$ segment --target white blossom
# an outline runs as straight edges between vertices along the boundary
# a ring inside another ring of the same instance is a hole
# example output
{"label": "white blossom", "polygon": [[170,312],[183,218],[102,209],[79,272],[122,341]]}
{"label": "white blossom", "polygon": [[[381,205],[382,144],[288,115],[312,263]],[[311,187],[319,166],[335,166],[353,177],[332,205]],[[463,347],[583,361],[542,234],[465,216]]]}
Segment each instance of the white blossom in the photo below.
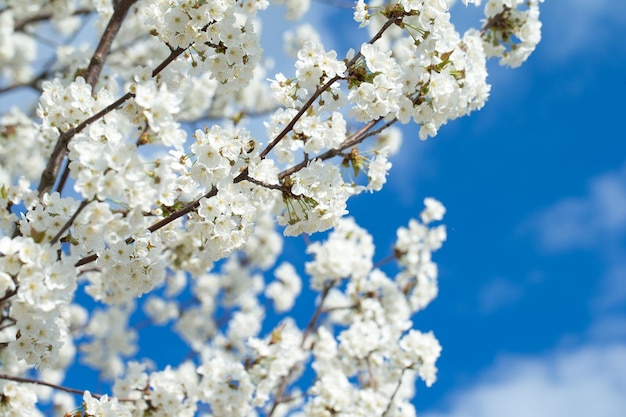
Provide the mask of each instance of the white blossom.
{"label": "white blossom", "polygon": [[[0,331],[1,415],[39,415],[54,408],[58,415],[112,416],[191,416],[205,412],[215,416],[292,415],[329,416],[412,415],[415,379],[434,384],[441,347],[432,333],[416,330],[413,317],[438,295],[438,271],[433,255],[445,242],[444,205],[429,196],[419,217],[398,228],[392,256],[397,269],[374,263],[374,238],[348,215],[348,199],[365,191],[379,191],[386,185],[393,155],[402,151],[402,136],[397,124],[416,124],[420,140],[434,136],[447,122],[483,107],[489,95],[486,60],[493,56],[509,67],[521,65],[540,42],[539,0],[486,0],[484,23],[460,35],[451,23],[448,0],[355,1],[353,27],[367,27],[360,38],[346,31],[346,41],[358,40],[345,56],[330,48],[323,32],[306,23],[284,35],[284,48],[296,61],[274,76],[270,59],[264,60],[261,31],[272,23],[262,11],[281,5],[288,20],[304,17],[312,3],[307,0],[153,0],[136,2],[103,0],[9,1],[0,10],[0,94],[17,91],[12,109],[0,115]],[[85,390],[81,402],[52,392],[52,387],[24,383],[25,379],[61,384],[72,365],[92,367],[113,391],[97,395]],[[165,347],[173,336],[188,347],[190,357],[162,365],[142,356],[145,326],[156,326]],[[290,263],[292,243],[280,234],[306,235],[308,263]],[[294,309],[310,311],[309,324],[294,320]],[[299,377],[315,372],[309,386]],[[462,0],[478,6],[481,0]]]}

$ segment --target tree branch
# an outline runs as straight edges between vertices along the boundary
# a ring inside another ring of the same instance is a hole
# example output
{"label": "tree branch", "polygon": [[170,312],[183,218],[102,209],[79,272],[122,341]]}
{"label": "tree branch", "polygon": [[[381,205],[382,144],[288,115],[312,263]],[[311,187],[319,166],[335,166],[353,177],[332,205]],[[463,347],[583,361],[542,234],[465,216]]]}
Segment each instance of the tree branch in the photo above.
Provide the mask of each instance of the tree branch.
{"label": "tree branch", "polygon": [[[315,329],[318,320],[323,311],[323,304],[331,289],[334,285],[331,283],[327,283],[324,287],[320,299],[320,301],[316,309],[303,334],[300,347],[303,348],[308,337]],[[267,417],[272,417],[278,405],[284,401],[283,398],[288,382],[290,376],[296,368],[294,364],[287,375],[283,376],[274,399],[274,402],[270,410],[267,415]]]}
{"label": "tree branch", "polygon": [[[84,395],[86,390],[82,390],[70,388],[55,384],[49,383],[47,382],[29,378],[13,376],[4,374],[0,374],[0,379],[8,380],[21,383],[27,383],[50,387],[51,388],[73,394]],[[123,402],[131,402],[136,400],[125,398],[118,398],[118,401]],[[91,393],[92,397],[96,398],[100,398],[105,395],[99,394]]]}
{"label": "tree branch", "polygon": [[344,150],[351,146],[359,143],[365,139],[364,134],[371,128],[379,122],[383,117],[378,118],[378,119],[371,121],[366,124],[358,131],[345,140],[339,147],[329,150],[315,157],[306,159],[295,165],[281,172],[278,176],[279,180],[281,180],[297,172],[306,167],[310,160],[320,159],[321,160],[326,160],[338,155]]}
{"label": "tree branch", "polygon": [[88,67],[86,71],[85,80],[87,84],[91,85],[92,89],[93,90],[97,81],[98,80],[106,58],[109,52],[114,39],[118,32],[127,13],[130,8],[137,0],[123,0],[115,6],[114,12],[101,38],[98,46],[93,54]]}
{"label": "tree branch", "polygon": [[[218,190],[217,188],[213,187],[210,191],[187,205],[183,208],[173,213],[167,217],[155,223],[148,228],[149,232],[154,232],[164,227],[175,220],[195,210],[200,204],[200,199],[212,197],[216,195]],[[88,264],[97,260],[98,256],[96,253],[79,260],[74,266],[77,267]],[[125,240],[128,245],[135,240],[131,237]],[[243,176],[240,175],[238,178]],[[240,180],[235,182],[240,182]]]}
{"label": "tree branch", "polygon": [[82,210],[89,204],[91,203],[91,200],[83,200],[75,212],[54,237],[50,240],[50,245],[53,245],[60,239],[64,232],[68,230]]}
{"label": "tree branch", "polygon": [[[266,147],[260,154],[260,158],[264,159],[269,153],[293,128],[297,122],[309,109],[321,94],[329,88],[333,83],[342,78],[341,76],[337,75],[336,76],[327,81],[324,85],[318,88],[315,92],[292,119],[283,129]],[[396,17],[389,18],[378,32],[372,37],[368,43],[371,44],[375,43],[390,26],[396,22]],[[346,64],[346,68],[348,69],[354,65],[361,56],[361,52],[357,52],[353,58]]]}
{"label": "tree branch", "polygon": [[403,368],[397,384],[391,396],[388,404],[385,411],[383,412],[382,416],[384,417],[388,414],[391,409],[394,400],[400,388],[402,381],[402,379],[407,369],[408,368]]}

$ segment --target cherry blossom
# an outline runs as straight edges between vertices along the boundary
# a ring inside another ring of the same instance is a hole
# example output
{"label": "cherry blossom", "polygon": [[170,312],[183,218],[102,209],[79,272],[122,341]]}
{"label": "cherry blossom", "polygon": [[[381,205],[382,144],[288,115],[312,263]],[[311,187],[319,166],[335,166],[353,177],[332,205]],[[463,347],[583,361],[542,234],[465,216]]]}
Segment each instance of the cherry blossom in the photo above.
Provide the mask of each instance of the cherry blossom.
{"label": "cherry blossom", "polygon": [[[431,329],[418,330],[413,319],[438,295],[436,254],[447,238],[443,203],[426,196],[422,213],[397,223],[396,242],[387,254],[348,212],[349,199],[382,190],[392,172],[393,156],[403,149],[399,123],[414,127],[419,140],[432,138],[447,122],[482,108],[488,99],[487,60],[496,56],[502,65],[519,66],[540,42],[539,0],[487,0],[484,21],[461,35],[450,22],[449,0],[357,0],[343,30],[359,30],[362,39],[345,54],[329,48],[318,28],[305,23],[284,36],[284,49],[294,58],[293,66],[274,71],[261,44],[267,9],[279,7],[287,19],[305,18],[312,2],[297,0],[99,0],[3,1],[0,10],[0,94],[30,90],[0,117],[0,414],[37,416],[54,409],[58,416],[284,416],[414,415],[414,384],[434,384],[441,347]],[[141,354],[145,326],[188,346],[189,355],[162,366]],[[75,389],[62,385],[75,364],[95,370],[108,393],[92,393],[92,383]],[[294,241],[282,237],[305,235],[307,261],[284,259]],[[310,313],[308,324],[295,320],[295,311]],[[480,7],[481,0],[463,0]]]}

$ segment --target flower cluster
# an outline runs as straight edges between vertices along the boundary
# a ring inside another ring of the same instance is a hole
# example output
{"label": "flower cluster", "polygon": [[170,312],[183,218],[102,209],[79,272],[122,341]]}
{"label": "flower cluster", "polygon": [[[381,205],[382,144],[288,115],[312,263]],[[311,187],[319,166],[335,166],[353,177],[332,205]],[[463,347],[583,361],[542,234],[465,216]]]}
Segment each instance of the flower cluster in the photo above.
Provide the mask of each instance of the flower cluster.
{"label": "flower cluster", "polygon": [[[315,260],[307,265],[307,270],[312,276],[312,286],[320,286],[320,277],[326,277],[322,284],[328,288],[333,287],[323,307],[330,312],[328,322],[340,327],[336,340],[330,327],[320,327],[313,351],[315,362],[314,368],[318,376],[311,390],[312,396],[304,408],[311,416],[324,410],[330,410],[339,415],[382,415],[386,411],[412,408],[405,397],[391,394],[402,384],[412,384],[418,375],[429,386],[437,379],[435,363],[441,351],[440,345],[431,333],[422,333],[412,328],[411,315],[420,308],[414,301],[416,288],[406,288],[402,271],[393,279],[372,265],[373,247],[371,237],[351,220],[344,220],[325,243],[312,245],[310,250],[316,254]],[[413,251],[421,249],[422,243],[416,240],[406,248]],[[347,283],[342,291],[338,284],[347,279]],[[353,384],[353,380],[358,380],[361,384]],[[436,201],[428,198],[430,204]]]}
{"label": "flower cluster", "polygon": [[98,253],[97,267],[101,268],[101,272],[89,274],[90,285],[86,287],[86,291],[95,299],[104,301],[112,304],[116,304],[133,299],[149,292],[164,280],[166,271],[162,258],[162,252],[161,243],[157,236],[150,233],[147,230],[134,236],[132,245],[126,242],[116,242]]}
{"label": "flower cluster", "polygon": [[277,280],[269,284],[266,288],[265,295],[273,300],[274,302],[275,309],[280,312],[291,310],[297,297],[300,293],[302,285],[301,280],[293,266],[288,263],[283,263],[275,270],[274,275],[276,276]]}
{"label": "flower cluster", "polygon": [[[464,115],[483,106],[487,98],[490,89],[486,81],[486,57],[480,42],[480,33],[471,30],[461,37],[450,22],[450,16],[445,7],[445,2],[427,0],[423,1],[399,2],[407,15],[403,21],[404,30],[394,29],[383,33],[382,42],[363,46],[361,50],[366,66],[365,76],[359,78],[358,88],[352,91],[353,101],[358,105],[351,110],[365,120],[369,120],[373,117],[387,117],[392,115],[404,124],[412,119],[421,126],[419,135],[422,140],[435,135],[440,127],[448,121]],[[361,15],[355,18],[358,22],[367,19],[373,23],[368,26],[370,33],[376,32],[385,21],[380,15]],[[382,6],[379,2],[373,2],[369,9]]]}
{"label": "flower cluster", "polygon": [[36,417],[43,416],[36,407],[37,400],[37,396],[29,387],[10,381],[1,384],[2,388],[0,410],[3,415],[9,417],[17,417],[25,415]]}
{"label": "flower cluster", "polygon": [[314,160],[309,165],[293,175],[290,179],[291,187],[290,194],[286,197],[284,202],[286,209],[283,215],[277,219],[280,225],[286,225],[285,235],[298,235],[302,233],[312,233],[326,230],[336,225],[339,219],[347,213],[346,206],[346,201],[354,192],[352,187],[344,182],[338,168],[334,165]]}
{"label": "flower cluster", "polygon": [[245,12],[254,16],[258,10],[266,8],[268,4],[264,1],[248,1],[238,6],[236,0],[219,0],[208,2],[159,0],[151,2],[148,7],[144,8],[145,22],[160,39],[173,49],[179,48],[186,49],[193,45],[195,54],[194,65],[196,72],[210,73],[212,77],[220,82],[221,88],[233,91],[245,85],[252,77],[254,67],[259,63],[261,50],[258,37],[250,20],[246,20],[243,25],[235,12]]}
{"label": "flower cluster", "polygon": [[437,295],[437,268],[431,259],[431,253],[439,249],[446,238],[446,228],[442,225],[430,229],[426,226],[431,222],[441,220],[445,212],[445,208],[436,200],[428,198],[425,201],[426,208],[421,214],[422,224],[412,219],[408,228],[398,228],[398,237],[394,249],[400,263],[405,269],[400,272],[397,278],[406,293],[410,294],[409,300],[412,308],[416,310],[425,308]]}
{"label": "flower cluster", "polygon": [[87,416],[96,416],[111,417],[115,416],[122,417],[130,417],[131,413],[126,409],[120,405],[116,398],[112,399],[105,395],[98,399],[94,398],[88,390],[83,396],[84,405],[84,409]]}
{"label": "flower cluster", "polygon": [[84,334],[90,341],[81,345],[82,359],[85,363],[101,371],[103,376],[110,379],[120,375],[124,368],[124,358],[132,356],[136,351],[137,334],[134,330],[128,328],[128,319],[133,310],[131,304],[116,306],[103,310],[96,310],[92,312],[90,320],[84,328]]}
{"label": "flower cluster", "polygon": [[10,8],[4,8],[0,13],[0,74],[15,83],[26,82],[33,76],[32,64],[36,57],[36,42],[32,37],[20,31],[16,31],[14,13]]}
{"label": "flower cluster", "polygon": [[[500,63],[514,67],[520,66],[534,50],[541,38],[541,23],[539,19],[539,3],[544,0],[490,0],[485,6],[485,14],[488,22],[485,27],[484,44],[485,50],[488,56],[500,57]],[[519,9],[522,5],[526,6],[525,10]]]}
{"label": "flower cluster", "polygon": [[[13,179],[22,176],[25,180],[34,181],[45,167],[45,155],[49,150],[40,140],[36,127],[28,116],[21,112],[18,108],[14,107],[7,113],[3,114],[0,118],[0,140],[3,145],[0,148],[0,183],[5,185],[5,188],[11,185]],[[5,207],[5,203],[0,206]]]}
{"label": "flower cluster", "polygon": [[[71,319],[66,313],[77,286],[77,272],[73,265],[76,260],[71,256],[58,256],[56,247],[40,244],[55,235],[76,208],[72,199],[61,199],[55,194],[35,203],[20,222],[20,230],[24,231],[22,236],[11,239],[5,235],[0,240],[0,290],[4,294],[12,295],[14,299],[10,306],[10,313],[1,319],[15,325],[11,337],[5,331],[3,343],[10,343],[17,358],[25,360],[28,364],[45,367],[61,365],[65,366],[71,358],[66,357],[64,353],[71,353],[72,344],[68,334]],[[62,355],[61,350],[64,344],[66,349]]]}

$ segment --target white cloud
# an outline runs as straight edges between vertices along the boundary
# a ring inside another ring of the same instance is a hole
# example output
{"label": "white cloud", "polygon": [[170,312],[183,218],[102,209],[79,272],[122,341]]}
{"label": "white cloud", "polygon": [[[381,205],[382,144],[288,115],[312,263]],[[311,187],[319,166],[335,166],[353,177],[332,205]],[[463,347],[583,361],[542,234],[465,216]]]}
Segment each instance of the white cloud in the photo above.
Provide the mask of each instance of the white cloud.
{"label": "white cloud", "polygon": [[478,378],[474,385],[458,391],[449,396],[446,402],[446,411],[435,411],[420,413],[421,417],[622,417],[626,409],[626,347],[621,345],[589,346],[570,351],[559,351],[544,357],[510,357],[497,361],[494,366]]}
{"label": "white cloud", "polygon": [[571,58],[575,54],[584,54],[591,48],[596,49],[610,42],[615,44],[613,29],[626,22],[626,2],[619,0],[570,0],[566,2],[546,2],[541,5],[541,18],[543,22],[544,44],[539,47],[548,49],[548,53],[544,54],[546,58],[554,60],[563,60]]}
{"label": "white cloud", "polygon": [[607,317],[603,317],[595,321],[588,330],[586,336],[592,340],[600,342],[613,342],[621,340],[626,340],[626,316],[622,314],[620,315],[612,315]]}
{"label": "white cloud", "polygon": [[540,213],[532,219],[522,228],[526,230],[531,229],[536,233],[542,247],[548,251],[561,251],[579,248],[590,248],[603,242],[613,243],[614,239],[626,233],[626,167],[619,171],[594,178],[589,185],[587,195],[583,197],[563,199]]}
{"label": "white cloud", "polygon": [[577,249],[585,250],[598,256],[604,265],[604,272],[597,288],[597,292],[592,300],[592,305],[596,313],[604,313],[626,301],[626,207],[626,166],[620,170],[603,174],[592,179],[584,196],[565,198],[540,212],[524,223],[520,229],[521,233],[531,233],[536,237],[541,249],[548,253],[565,252]]}

